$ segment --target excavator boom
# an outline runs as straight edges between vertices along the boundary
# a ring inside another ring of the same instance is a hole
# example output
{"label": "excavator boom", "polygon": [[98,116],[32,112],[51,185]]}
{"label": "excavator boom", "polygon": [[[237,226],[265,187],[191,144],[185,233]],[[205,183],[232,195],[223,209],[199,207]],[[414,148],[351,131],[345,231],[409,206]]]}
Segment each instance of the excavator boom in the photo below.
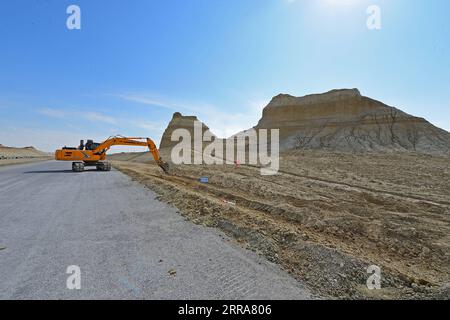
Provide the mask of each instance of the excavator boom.
{"label": "excavator boom", "polygon": [[79,148],[69,148],[65,147],[55,152],[55,159],[62,161],[73,161],[72,167],[73,171],[79,172],[84,170],[84,166],[96,166],[98,170],[107,171],[111,170],[111,165],[104,161],[106,158],[106,152],[113,146],[119,145],[126,146],[139,146],[148,147],[155,161],[162,169],[166,173],[170,172],[168,163],[164,162],[161,157],[155,143],[150,138],[114,136],[116,137],[111,137],[99,144],[89,139],[85,145],[82,139]]}

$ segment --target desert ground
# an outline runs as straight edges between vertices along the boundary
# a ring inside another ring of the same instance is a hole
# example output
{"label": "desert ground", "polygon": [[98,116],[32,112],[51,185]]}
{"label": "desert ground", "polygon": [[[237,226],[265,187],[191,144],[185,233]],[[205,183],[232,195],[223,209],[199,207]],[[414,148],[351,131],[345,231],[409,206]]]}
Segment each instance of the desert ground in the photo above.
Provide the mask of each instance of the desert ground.
{"label": "desert ground", "polygon": [[7,147],[1,144],[0,145],[0,166],[29,163],[39,161],[43,161],[51,159],[52,155],[38,150],[33,147],[17,148],[11,147]]}
{"label": "desert ground", "polygon": [[[221,229],[234,238],[237,243],[256,252],[277,263],[302,282],[306,282],[312,292],[328,298],[351,299],[450,299],[450,157],[407,153],[355,153],[312,151],[291,151],[281,155],[279,175],[261,176],[257,167],[225,165],[221,166],[183,165],[172,166],[172,173],[167,177],[151,160],[149,154],[118,154],[110,157],[115,167],[156,192],[160,199],[178,208],[186,218],[198,224]],[[367,268],[373,264],[381,268],[381,290],[368,290],[366,282],[369,276]],[[201,175],[210,178],[208,183],[199,183]]]}

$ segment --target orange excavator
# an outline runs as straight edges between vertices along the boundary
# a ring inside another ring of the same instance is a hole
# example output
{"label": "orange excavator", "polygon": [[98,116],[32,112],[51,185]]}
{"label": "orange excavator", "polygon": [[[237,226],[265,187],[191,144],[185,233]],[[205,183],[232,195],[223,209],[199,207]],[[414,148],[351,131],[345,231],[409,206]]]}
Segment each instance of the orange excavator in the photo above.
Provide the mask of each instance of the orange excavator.
{"label": "orange excavator", "polygon": [[92,140],[87,140],[86,145],[82,139],[80,142],[80,146],[75,148],[65,147],[55,152],[55,159],[61,161],[72,161],[72,170],[75,172],[80,172],[84,171],[85,166],[95,166],[100,171],[111,171],[111,163],[105,161],[106,157],[106,153],[111,147],[116,145],[129,146],[141,146],[148,147],[155,161],[165,173],[169,173],[169,164],[163,161],[155,144],[150,138],[132,138],[120,136],[115,136],[109,138],[102,143],[96,143]]}

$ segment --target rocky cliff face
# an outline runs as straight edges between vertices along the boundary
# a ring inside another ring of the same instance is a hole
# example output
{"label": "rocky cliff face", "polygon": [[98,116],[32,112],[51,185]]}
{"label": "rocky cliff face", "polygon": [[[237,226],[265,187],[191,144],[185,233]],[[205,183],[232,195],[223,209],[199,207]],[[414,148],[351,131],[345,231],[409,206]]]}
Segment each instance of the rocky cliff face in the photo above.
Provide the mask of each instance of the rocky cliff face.
{"label": "rocky cliff face", "polygon": [[[178,141],[172,142],[171,137],[174,130],[179,129],[186,129],[190,134],[192,138],[191,141],[191,145],[194,146],[193,140],[194,138],[194,125],[195,121],[199,121],[196,116],[183,116],[181,113],[177,112],[173,114],[172,119],[163,134],[160,145],[160,149],[171,148],[179,143]],[[202,134],[209,129],[205,124],[201,123],[202,125]]]}
{"label": "rocky cliff face", "polygon": [[[435,126],[424,119],[412,116],[396,108],[388,106],[376,100],[362,96],[358,89],[342,89],[320,94],[309,95],[302,97],[296,97],[284,94],[278,95],[264,108],[262,117],[255,129],[280,129],[280,151],[299,149],[314,149],[355,152],[372,151],[414,151],[426,153],[450,153],[450,133]],[[176,129],[186,129],[194,137],[194,122],[199,120],[194,116],[185,116],[177,112],[173,117],[163,135],[160,148],[171,148],[179,142],[171,142],[171,134]],[[210,129],[202,123],[202,132]],[[203,143],[204,147],[210,143]]]}
{"label": "rocky cliff face", "polygon": [[275,97],[263,111],[263,117],[255,128],[280,129],[280,146],[282,150],[297,149],[323,149],[343,151],[376,151],[405,150],[435,153],[448,153],[450,149],[450,133],[434,126],[424,119],[409,115],[396,108],[388,106],[378,101],[362,96],[357,89],[347,89],[343,90],[334,90],[326,93],[297,97],[282,94]]}

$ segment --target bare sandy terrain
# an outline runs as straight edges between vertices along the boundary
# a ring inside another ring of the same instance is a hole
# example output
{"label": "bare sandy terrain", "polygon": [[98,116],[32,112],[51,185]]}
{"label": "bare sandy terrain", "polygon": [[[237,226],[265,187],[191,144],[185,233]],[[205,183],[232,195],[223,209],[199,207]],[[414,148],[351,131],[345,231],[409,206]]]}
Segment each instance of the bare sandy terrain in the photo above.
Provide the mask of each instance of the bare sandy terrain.
{"label": "bare sandy terrain", "polygon": [[21,148],[7,147],[0,144],[0,166],[19,164],[34,162],[39,161],[44,161],[49,160],[53,158],[50,154],[40,151],[32,147]]}
{"label": "bare sandy terrain", "polygon": [[[112,157],[114,166],[158,193],[161,199],[176,206],[185,216],[196,223],[220,228],[243,245],[280,264],[296,277],[307,283],[313,292],[333,298],[395,298],[406,299],[429,298],[450,298],[450,158],[446,156],[433,156],[408,153],[370,153],[358,154],[311,151],[293,152],[282,155],[280,175],[261,177],[258,168],[243,166],[175,166],[171,176],[166,176],[143,154],[123,154]],[[382,269],[382,290],[368,290],[366,284],[368,276],[367,267],[375,264]],[[208,176],[209,184],[203,184],[198,181],[200,176]]]}

